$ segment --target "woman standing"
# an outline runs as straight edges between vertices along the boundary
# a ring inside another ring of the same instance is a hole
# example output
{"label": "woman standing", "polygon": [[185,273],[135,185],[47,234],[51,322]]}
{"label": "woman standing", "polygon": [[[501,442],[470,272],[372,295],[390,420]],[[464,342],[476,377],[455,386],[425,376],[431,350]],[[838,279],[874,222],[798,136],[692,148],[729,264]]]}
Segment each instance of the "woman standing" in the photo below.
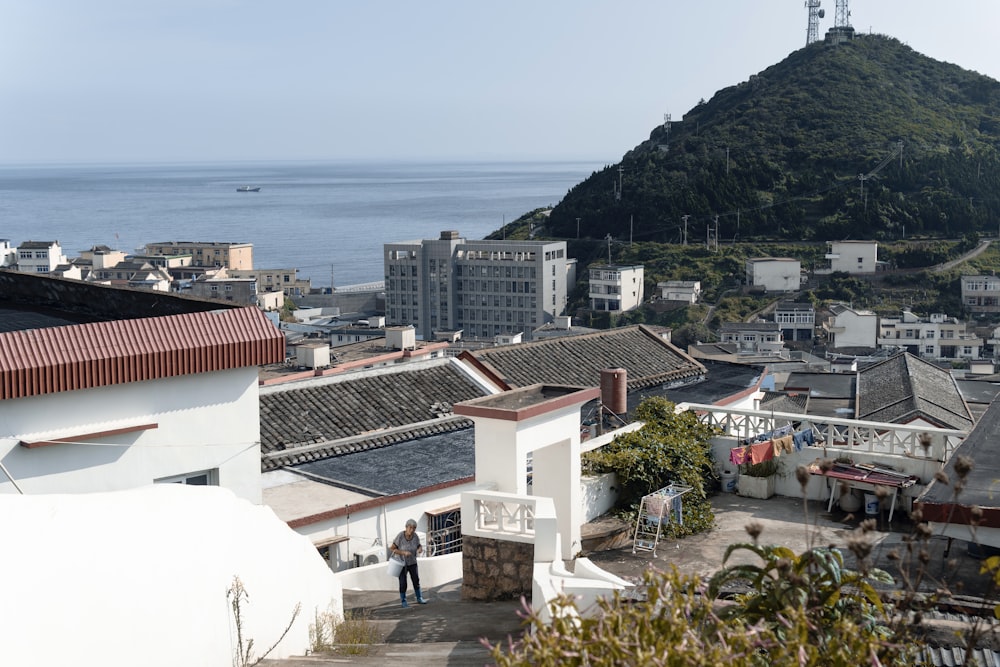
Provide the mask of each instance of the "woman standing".
{"label": "woman standing", "polygon": [[402,558],[404,566],[399,575],[399,589],[402,607],[408,607],[406,596],[407,592],[407,575],[408,571],[412,581],[416,596],[417,604],[426,604],[421,592],[417,562],[417,555],[422,553],[423,549],[419,537],[416,533],[416,523],[412,518],[406,521],[404,530],[397,535],[390,547],[390,552]]}

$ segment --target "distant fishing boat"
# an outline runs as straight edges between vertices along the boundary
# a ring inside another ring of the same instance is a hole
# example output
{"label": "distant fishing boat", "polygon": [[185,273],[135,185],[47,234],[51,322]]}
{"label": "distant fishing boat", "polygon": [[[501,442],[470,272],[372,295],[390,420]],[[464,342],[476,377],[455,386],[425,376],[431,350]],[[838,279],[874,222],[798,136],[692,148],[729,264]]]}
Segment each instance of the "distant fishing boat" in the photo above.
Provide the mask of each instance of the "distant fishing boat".
{"label": "distant fishing boat", "polygon": [[252,187],[247,185],[245,186],[241,186],[236,188],[236,192],[259,192],[261,188],[260,186]]}

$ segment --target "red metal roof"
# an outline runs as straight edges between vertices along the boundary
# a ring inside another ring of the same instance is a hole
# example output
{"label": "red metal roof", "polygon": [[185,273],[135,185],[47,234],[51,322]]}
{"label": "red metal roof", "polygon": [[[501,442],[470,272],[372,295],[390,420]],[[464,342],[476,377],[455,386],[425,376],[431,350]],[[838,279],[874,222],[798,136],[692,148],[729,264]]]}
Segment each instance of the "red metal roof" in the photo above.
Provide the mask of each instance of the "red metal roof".
{"label": "red metal roof", "polygon": [[0,400],[199,373],[282,362],[285,357],[285,337],[258,308],[243,308],[18,331],[0,334]]}

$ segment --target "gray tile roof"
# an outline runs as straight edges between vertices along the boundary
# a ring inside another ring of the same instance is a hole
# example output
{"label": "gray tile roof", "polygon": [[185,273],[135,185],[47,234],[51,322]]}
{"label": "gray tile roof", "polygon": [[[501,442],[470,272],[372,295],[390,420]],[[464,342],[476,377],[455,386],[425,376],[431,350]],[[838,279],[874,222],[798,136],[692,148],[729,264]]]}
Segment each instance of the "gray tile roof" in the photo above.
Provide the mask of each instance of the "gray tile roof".
{"label": "gray tile roof", "polygon": [[390,447],[383,447],[302,464],[295,467],[296,472],[305,474],[312,478],[373,496],[402,494],[475,476],[475,446],[474,429],[470,427],[450,433],[409,440]]}
{"label": "gray tile roof", "polygon": [[705,373],[704,366],[642,325],[638,325],[578,336],[531,342],[519,345],[482,350],[470,353],[473,357],[509,385],[521,387],[538,383],[587,387],[600,386],[600,370],[623,367],[627,372],[628,386],[630,390],[697,377]]}
{"label": "gray tile roof", "polygon": [[954,379],[949,372],[908,353],[902,353],[859,371],[856,405],[857,419],[882,422],[902,423],[920,417],[936,423],[945,428],[968,429],[973,425],[973,418]]}
{"label": "gray tile roof", "polygon": [[454,403],[486,395],[486,391],[478,385],[451,360],[442,359],[427,363],[413,363],[388,372],[357,373],[299,384],[279,385],[261,390],[260,413],[262,469],[267,470],[385,446],[425,436],[444,433],[470,427],[472,421],[451,415],[451,407]]}
{"label": "gray tile roof", "polygon": [[769,410],[776,412],[803,414],[809,413],[809,395],[805,392],[797,392],[789,393],[766,391],[761,399],[760,404],[760,410]]}

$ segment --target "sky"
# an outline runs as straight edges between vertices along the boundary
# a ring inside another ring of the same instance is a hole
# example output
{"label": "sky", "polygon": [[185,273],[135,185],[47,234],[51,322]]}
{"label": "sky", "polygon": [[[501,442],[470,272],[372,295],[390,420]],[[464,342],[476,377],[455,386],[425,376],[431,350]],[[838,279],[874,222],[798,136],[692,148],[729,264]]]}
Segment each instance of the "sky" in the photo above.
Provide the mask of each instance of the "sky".
{"label": "sky", "polygon": [[[806,45],[807,15],[803,0],[508,0],[501,2],[458,0],[87,0],[0,0],[0,163],[157,162],[268,160],[600,160],[614,164],[670,114],[675,121],[720,89],[744,81]],[[857,31],[890,34],[925,55],[1000,79],[999,0],[850,0],[850,22]],[[833,23],[836,0],[822,0],[821,36]]]}

